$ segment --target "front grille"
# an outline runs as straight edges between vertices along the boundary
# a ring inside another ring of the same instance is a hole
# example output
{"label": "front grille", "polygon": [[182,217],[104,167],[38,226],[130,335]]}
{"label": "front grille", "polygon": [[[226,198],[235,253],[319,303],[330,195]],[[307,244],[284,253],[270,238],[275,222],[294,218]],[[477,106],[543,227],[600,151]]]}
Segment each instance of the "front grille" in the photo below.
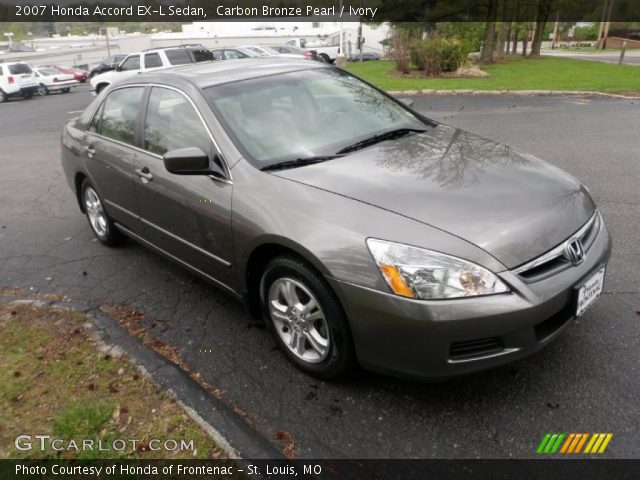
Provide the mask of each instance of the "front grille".
{"label": "front grille", "polygon": [[565,247],[567,242],[571,239],[579,239],[586,255],[594,242],[601,225],[601,218],[597,210],[592,217],[574,234],[567,240],[541,256],[524,264],[512,270],[512,272],[520,276],[524,281],[533,282],[541,280],[570,267],[572,264],[565,256]]}
{"label": "front grille", "polygon": [[501,339],[497,337],[490,338],[486,338],[466,341],[451,343],[449,355],[451,360],[466,360],[498,353],[504,350],[504,345]]}

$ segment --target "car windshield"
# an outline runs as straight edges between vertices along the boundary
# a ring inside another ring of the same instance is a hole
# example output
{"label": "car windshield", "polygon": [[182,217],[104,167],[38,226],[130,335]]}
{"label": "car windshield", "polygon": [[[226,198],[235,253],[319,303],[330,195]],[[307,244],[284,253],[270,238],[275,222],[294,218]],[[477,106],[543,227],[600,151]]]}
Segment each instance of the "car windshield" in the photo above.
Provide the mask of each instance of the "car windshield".
{"label": "car windshield", "polygon": [[284,161],[317,156],[333,155],[343,148],[375,135],[398,129],[425,129],[428,125],[402,106],[369,85],[341,70],[330,68],[320,68],[258,78],[204,88],[205,96],[227,131],[234,139],[244,155],[254,166],[261,168]]}
{"label": "car windshield", "polygon": [[8,69],[10,73],[15,75],[20,74],[28,74],[32,73],[32,71],[30,67],[26,64],[22,63],[17,63],[8,66]]}

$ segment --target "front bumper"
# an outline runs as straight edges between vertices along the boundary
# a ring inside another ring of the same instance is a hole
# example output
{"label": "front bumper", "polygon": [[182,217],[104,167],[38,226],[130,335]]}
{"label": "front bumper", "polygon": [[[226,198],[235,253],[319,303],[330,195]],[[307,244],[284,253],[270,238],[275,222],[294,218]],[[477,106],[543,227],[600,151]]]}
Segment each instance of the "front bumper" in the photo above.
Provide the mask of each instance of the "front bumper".
{"label": "front bumper", "polygon": [[434,379],[452,377],[494,367],[530,355],[546,345],[568,326],[575,315],[576,287],[609,261],[612,241],[603,221],[599,231],[583,263],[537,282],[527,284],[515,274],[508,271],[498,274],[511,288],[511,293],[480,297],[450,300],[428,301],[412,300],[330,278],[328,280],[344,306],[351,328],[357,356],[362,366],[369,369],[409,378]]}

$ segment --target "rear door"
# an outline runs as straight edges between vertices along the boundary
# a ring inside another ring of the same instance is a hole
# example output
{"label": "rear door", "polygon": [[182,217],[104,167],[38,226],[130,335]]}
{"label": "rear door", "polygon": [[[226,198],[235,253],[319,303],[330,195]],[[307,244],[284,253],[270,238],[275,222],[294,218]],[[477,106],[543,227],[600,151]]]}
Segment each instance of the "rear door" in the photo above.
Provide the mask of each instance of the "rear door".
{"label": "rear door", "polygon": [[141,229],[138,217],[138,208],[134,191],[133,176],[139,118],[139,114],[144,92],[144,86],[118,87],[109,93],[97,111],[86,132],[83,141],[86,168],[92,182],[102,197],[108,214],[116,221],[135,233],[140,233]]}
{"label": "rear door", "polygon": [[205,175],[182,176],[169,173],[164,166],[162,155],[171,150],[189,147],[198,147],[208,154],[213,162],[217,151],[211,136],[201,116],[187,95],[180,91],[170,88],[154,86],[150,90],[143,130],[143,152],[137,152],[135,189],[145,230],[144,237],[161,249],[228,288],[234,284],[231,267],[232,251],[231,224],[231,209],[232,183]]}

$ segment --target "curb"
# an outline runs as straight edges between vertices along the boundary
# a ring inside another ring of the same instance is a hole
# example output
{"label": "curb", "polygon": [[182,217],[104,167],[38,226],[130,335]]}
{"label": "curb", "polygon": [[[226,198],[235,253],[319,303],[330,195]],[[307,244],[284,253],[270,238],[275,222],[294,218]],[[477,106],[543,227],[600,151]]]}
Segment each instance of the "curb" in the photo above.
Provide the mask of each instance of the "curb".
{"label": "curb", "polygon": [[411,90],[387,91],[391,95],[406,96],[421,95],[506,95],[529,96],[570,96],[593,97],[614,98],[640,100],[640,92],[637,96],[633,96],[595,91],[566,91],[544,90],[479,90],[465,89],[449,90],[427,89],[421,90]]}
{"label": "curb", "polygon": [[0,301],[10,304],[55,308],[79,312],[85,315],[92,321],[89,325],[85,324],[98,344],[98,348],[105,353],[109,352],[114,356],[126,355],[139,371],[176,400],[190,418],[205,430],[230,459],[286,459],[283,453],[247,424],[247,422],[230,407],[209,393],[179,367],[143,344],[138,338],[133,337],[110,317],[96,307],[69,302],[52,301],[6,296],[0,296]]}

